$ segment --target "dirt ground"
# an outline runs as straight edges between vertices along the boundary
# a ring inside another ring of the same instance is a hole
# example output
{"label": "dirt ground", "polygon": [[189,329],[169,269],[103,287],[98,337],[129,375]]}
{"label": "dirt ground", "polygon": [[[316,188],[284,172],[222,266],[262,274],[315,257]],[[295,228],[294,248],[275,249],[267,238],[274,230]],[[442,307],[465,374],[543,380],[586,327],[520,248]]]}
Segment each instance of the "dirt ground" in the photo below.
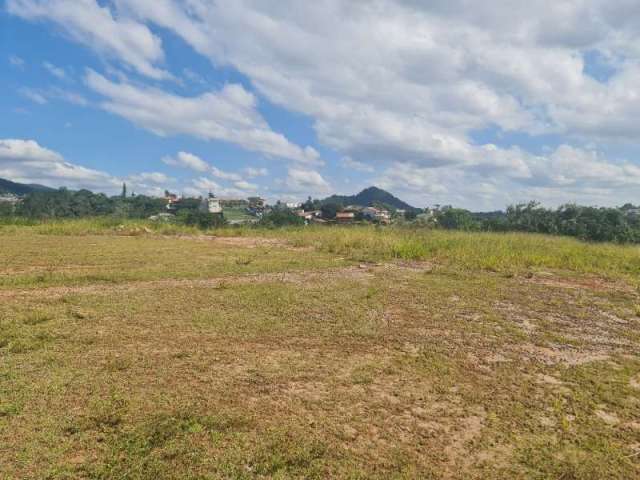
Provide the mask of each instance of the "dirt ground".
{"label": "dirt ground", "polygon": [[636,288],[622,280],[550,269],[507,275],[491,271],[462,269],[435,261],[382,261],[365,263],[308,248],[294,248],[281,240],[246,238],[109,238],[8,238],[0,265],[0,479],[75,478],[439,478],[640,479],[640,299]]}

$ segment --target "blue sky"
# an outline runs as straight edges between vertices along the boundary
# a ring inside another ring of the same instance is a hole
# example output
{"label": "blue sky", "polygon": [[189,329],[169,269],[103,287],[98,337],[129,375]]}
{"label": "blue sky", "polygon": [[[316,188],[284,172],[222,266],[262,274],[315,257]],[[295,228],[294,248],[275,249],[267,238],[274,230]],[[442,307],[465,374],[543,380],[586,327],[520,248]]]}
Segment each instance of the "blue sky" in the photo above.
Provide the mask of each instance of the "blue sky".
{"label": "blue sky", "polygon": [[474,209],[502,208],[509,203],[534,199],[550,205],[572,202],[609,205],[640,201],[640,165],[637,161],[640,105],[639,24],[629,20],[638,8],[631,2],[568,1],[556,9],[541,1],[521,2],[526,15],[512,15],[501,0],[476,12],[462,1],[432,2],[428,7],[413,1],[393,0],[365,3],[330,0],[306,4],[294,1],[126,0],[7,0],[0,3],[0,87],[0,178],[116,193],[124,180],[136,192],[159,195],[165,189],[196,196],[211,190],[222,196],[241,197],[258,193],[272,200],[355,192],[374,183],[417,205],[452,204]]}

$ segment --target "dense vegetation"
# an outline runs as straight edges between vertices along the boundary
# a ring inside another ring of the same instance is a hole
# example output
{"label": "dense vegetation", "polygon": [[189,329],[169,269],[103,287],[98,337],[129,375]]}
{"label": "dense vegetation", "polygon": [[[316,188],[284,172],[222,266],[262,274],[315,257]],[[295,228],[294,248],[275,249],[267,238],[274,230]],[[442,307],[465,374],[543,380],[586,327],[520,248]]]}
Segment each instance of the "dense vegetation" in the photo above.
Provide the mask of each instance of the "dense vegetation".
{"label": "dense vegetation", "polygon": [[466,210],[451,208],[441,209],[434,217],[434,223],[444,228],[449,229],[503,232],[511,231],[571,236],[590,241],[608,241],[622,243],[640,243],[640,215],[635,207],[629,204],[620,208],[588,207],[571,204],[552,209],[545,208],[534,202],[507,207],[505,214],[475,214]]}
{"label": "dense vegetation", "polygon": [[[37,191],[27,194],[20,203],[16,205],[12,212],[14,216],[39,219],[64,218],[78,218],[90,216],[104,216],[108,215],[126,218],[146,218],[164,210],[166,203],[164,199],[139,195],[139,196],[124,197],[120,196],[109,197],[100,193],[96,194],[88,190],[73,191],[64,189],[49,191]],[[4,214],[8,213],[6,206]]]}

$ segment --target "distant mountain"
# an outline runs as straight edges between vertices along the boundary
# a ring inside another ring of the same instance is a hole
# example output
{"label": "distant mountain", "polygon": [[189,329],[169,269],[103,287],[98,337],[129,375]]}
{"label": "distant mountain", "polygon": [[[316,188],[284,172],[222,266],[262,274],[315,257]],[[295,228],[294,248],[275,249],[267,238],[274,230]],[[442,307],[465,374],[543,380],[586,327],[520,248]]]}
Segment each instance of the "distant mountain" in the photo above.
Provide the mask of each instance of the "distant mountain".
{"label": "distant mountain", "polygon": [[38,191],[53,191],[54,189],[42,185],[34,184],[25,184],[14,182],[4,179],[0,178],[0,194],[4,194],[9,193],[20,196],[30,193]]}
{"label": "distant mountain", "polygon": [[356,195],[350,196],[334,195],[322,200],[322,204],[331,203],[338,203],[344,206],[355,205],[366,207],[375,204],[383,204],[388,205],[396,209],[417,210],[416,208],[399,199],[390,193],[384,190],[374,186],[365,189]]}

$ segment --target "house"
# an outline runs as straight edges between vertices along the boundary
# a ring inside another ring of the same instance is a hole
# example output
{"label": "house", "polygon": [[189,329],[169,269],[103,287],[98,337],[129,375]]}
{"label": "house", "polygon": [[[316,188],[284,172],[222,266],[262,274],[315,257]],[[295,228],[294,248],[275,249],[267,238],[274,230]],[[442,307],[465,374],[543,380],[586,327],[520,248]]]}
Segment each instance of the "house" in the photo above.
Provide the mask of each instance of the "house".
{"label": "house", "polygon": [[0,203],[8,203],[12,205],[15,205],[20,202],[20,198],[19,197],[15,195],[10,193],[5,193],[7,194],[0,194]]}
{"label": "house", "polygon": [[174,211],[177,204],[179,204],[181,199],[176,194],[172,193],[167,190],[165,190],[164,194],[164,198],[166,202],[166,209],[170,211]]}
{"label": "house", "polygon": [[276,203],[275,208],[281,210],[287,209],[291,210],[295,210],[301,208],[302,204],[297,202],[288,202],[280,200],[279,199]]}
{"label": "house", "polygon": [[389,211],[372,207],[365,207],[362,212],[363,217],[371,221],[375,221],[381,223],[390,223],[391,219],[391,216]]}
{"label": "house", "polygon": [[356,205],[349,205],[343,209],[343,212],[350,212],[357,213],[362,212],[363,208],[362,206]]}
{"label": "house", "polygon": [[267,203],[265,199],[264,198],[256,197],[250,197],[247,199],[249,202],[249,208],[252,210],[263,210]]}
{"label": "house", "polygon": [[302,210],[299,210],[295,212],[298,217],[304,218],[307,223],[313,221],[313,220],[321,217],[321,213],[323,213],[319,210],[309,211],[306,212]]}
{"label": "house", "polygon": [[207,213],[214,214],[222,214],[222,207],[218,198],[213,194],[209,193],[208,197],[203,198],[200,205],[200,211]]}
{"label": "house", "polygon": [[353,212],[337,212],[335,218],[336,222],[341,223],[350,223],[354,222],[355,218],[355,213]]}

